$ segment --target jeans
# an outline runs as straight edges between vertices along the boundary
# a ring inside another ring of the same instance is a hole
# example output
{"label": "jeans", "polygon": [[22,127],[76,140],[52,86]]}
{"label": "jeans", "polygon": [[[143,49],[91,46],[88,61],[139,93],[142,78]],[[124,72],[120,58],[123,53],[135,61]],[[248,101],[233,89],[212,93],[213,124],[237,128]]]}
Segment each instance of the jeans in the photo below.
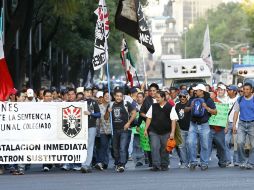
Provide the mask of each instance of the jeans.
{"label": "jeans", "polygon": [[128,132],[128,137],[126,151],[126,157],[127,155],[126,160],[126,164],[128,160],[130,155],[131,155],[132,151],[132,146],[130,149],[130,147],[133,143],[132,141],[131,143],[132,137],[132,130],[127,130]]}
{"label": "jeans", "polygon": [[[201,147],[200,156],[200,161],[202,166],[206,166],[208,165],[209,155],[209,144],[210,128],[208,122],[207,123],[199,124],[201,125],[191,122],[190,121],[190,126],[188,135],[187,142],[189,150],[190,164],[192,164],[197,165],[198,161],[197,160],[197,145],[198,139],[200,142],[200,149]],[[199,135],[199,139],[198,137]]]}
{"label": "jeans", "polygon": [[150,144],[151,148],[152,160],[153,167],[168,167],[169,163],[169,154],[166,150],[165,148],[166,148],[167,141],[169,137],[169,133],[162,135],[157,134],[151,131],[150,132],[149,134],[150,138]]}
{"label": "jeans", "polygon": [[127,162],[127,158],[128,154],[127,153],[128,147],[129,133],[128,131],[120,130],[115,129],[113,133],[113,152],[115,161],[115,165],[118,165],[125,166],[125,165]]}
{"label": "jeans", "polygon": [[231,148],[232,134],[233,123],[231,122],[229,122],[228,125],[228,131],[225,135],[225,143],[226,147],[225,145],[226,151],[226,158],[227,162],[232,162],[232,156],[230,152]]}
{"label": "jeans", "polygon": [[94,148],[95,139],[97,131],[96,132],[96,127],[90,127],[92,128],[88,128],[88,139],[87,154],[86,160],[83,164],[82,162],[82,167],[90,167],[92,161]]}
{"label": "jeans", "polygon": [[221,130],[217,132],[212,128],[210,130],[209,148],[210,153],[209,156],[211,155],[212,151],[212,146],[213,140],[216,145],[217,151],[217,155],[219,160],[218,164],[220,165],[218,166],[226,166],[226,161],[227,161],[226,157],[226,153],[225,138],[225,133],[224,128],[221,128]]}
{"label": "jeans", "polygon": [[134,134],[133,145],[133,149],[132,153],[133,157],[135,163],[140,162],[142,163],[144,159],[144,155],[143,151],[140,146],[140,138],[139,134]]}
{"label": "jeans", "polygon": [[182,164],[187,165],[189,164],[189,160],[188,149],[187,143],[188,131],[181,130],[181,132],[182,140],[183,140],[181,145],[178,146],[179,148],[182,161]]}
{"label": "jeans", "polygon": [[108,165],[109,161],[109,157],[108,152],[110,140],[112,136],[111,134],[100,134],[100,146],[98,152],[97,163],[101,163],[105,165]]}
{"label": "jeans", "polygon": [[233,150],[234,148],[233,155],[233,163],[239,163],[238,155],[237,148],[237,134],[233,134],[233,139],[234,145]]}
{"label": "jeans", "polygon": [[[238,155],[239,163],[242,164],[246,162],[252,165],[254,165],[254,122],[248,122],[250,123],[239,121],[237,132],[237,141]],[[248,134],[249,138],[249,139],[251,146],[250,152],[248,160],[247,159],[245,156],[244,148],[246,141],[246,137]]]}

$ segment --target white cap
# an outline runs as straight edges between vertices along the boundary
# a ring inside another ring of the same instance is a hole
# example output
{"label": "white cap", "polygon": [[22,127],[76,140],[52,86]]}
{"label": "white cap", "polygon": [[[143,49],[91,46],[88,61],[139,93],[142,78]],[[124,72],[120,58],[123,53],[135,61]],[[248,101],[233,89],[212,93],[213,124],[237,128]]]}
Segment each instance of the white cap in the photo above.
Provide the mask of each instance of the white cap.
{"label": "white cap", "polygon": [[219,84],[217,88],[221,88],[222,90],[226,90],[226,86],[222,84],[220,84],[220,86]]}
{"label": "white cap", "polygon": [[199,84],[195,87],[193,87],[193,90],[199,90],[206,91],[206,88],[204,84]]}
{"label": "white cap", "polygon": [[34,97],[34,93],[33,89],[27,89],[27,97]]}
{"label": "white cap", "polygon": [[243,86],[243,84],[242,83],[238,83],[237,87],[238,85],[238,89],[239,88]]}
{"label": "white cap", "polygon": [[96,94],[97,99],[98,98],[103,97],[103,92],[102,91],[98,91]]}
{"label": "white cap", "polygon": [[76,90],[77,94],[78,93],[82,92],[83,94],[84,90],[84,87],[78,87]]}

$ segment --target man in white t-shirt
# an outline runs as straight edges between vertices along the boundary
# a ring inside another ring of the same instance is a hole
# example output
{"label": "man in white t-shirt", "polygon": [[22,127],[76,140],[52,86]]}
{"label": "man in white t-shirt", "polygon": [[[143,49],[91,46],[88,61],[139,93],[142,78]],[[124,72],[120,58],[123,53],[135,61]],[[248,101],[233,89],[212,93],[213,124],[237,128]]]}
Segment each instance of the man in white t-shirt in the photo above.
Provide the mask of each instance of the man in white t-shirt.
{"label": "man in white t-shirt", "polygon": [[[232,134],[233,134],[232,132],[234,112],[233,108],[235,103],[236,102],[238,97],[238,92],[237,94],[238,89],[237,86],[231,85],[227,88],[228,98],[229,110],[228,125],[226,129],[225,127],[225,134],[226,151],[227,165],[231,164],[232,162],[233,161],[235,165],[236,163],[237,165],[236,160],[236,156],[233,157],[233,159],[232,161],[232,156],[230,152],[231,146]],[[236,155],[237,153],[233,154]]]}
{"label": "man in white t-shirt", "polygon": [[178,116],[175,110],[175,107],[172,107],[166,100],[166,96],[165,92],[159,90],[156,94],[156,99],[158,103],[156,103],[152,105],[151,106],[146,114],[147,117],[146,122],[145,135],[148,136],[148,132],[149,130],[150,144],[151,144],[152,162],[153,168],[150,170],[154,171],[163,170],[161,171],[166,171],[168,170],[169,162],[169,156],[165,149],[167,142],[168,138],[173,139],[174,139],[176,124],[176,120],[178,120]]}

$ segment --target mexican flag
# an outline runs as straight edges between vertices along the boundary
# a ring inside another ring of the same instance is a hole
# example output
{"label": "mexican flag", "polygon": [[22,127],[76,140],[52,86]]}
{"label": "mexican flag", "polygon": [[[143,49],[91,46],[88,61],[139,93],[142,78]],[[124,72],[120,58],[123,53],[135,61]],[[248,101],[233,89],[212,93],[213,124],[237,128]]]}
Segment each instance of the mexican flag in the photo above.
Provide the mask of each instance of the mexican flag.
{"label": "mexican flag", "polygon": [[126,75],[129,82],[130,82],[130,86],[133,87],[133,79],[135,75],[136,70],[135,68],[135,64],[133,60],[129,51],[127,43],[125,39],[123,37],[122,44],[121,53],[122,65],[125,70]]}
{"label": "mexican flag", "polygon": [[0,40],[0,101],[6,101],[6,100],[11,93],[14,87],[13,82],[11,77],[5,60],[3,48],[3,43],[1,38]]}

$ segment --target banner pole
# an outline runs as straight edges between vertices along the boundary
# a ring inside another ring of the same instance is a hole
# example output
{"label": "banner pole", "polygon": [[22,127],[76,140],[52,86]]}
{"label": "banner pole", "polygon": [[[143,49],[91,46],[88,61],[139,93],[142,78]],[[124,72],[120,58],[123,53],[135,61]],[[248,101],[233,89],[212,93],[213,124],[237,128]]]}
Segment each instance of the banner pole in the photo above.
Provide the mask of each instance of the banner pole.
{"label": "banner pole", "polygon": [[[106,57],[107,73],[107,77],[108,87],[108,91],[110,100],[111,102],[111,98],[110,98],[111,96],[110,91],[111,93],[110,80],[109,64],[108,59],[108,46],[106,42],[105,45],[105,53]],[[103,19],[104,33],[105,43],[107,39],[107,37],[105,31],[105,27],[104,12],[104,0],[102,2],[102,13]],[[110,123],[111,133],[113,137],[113,129],[112,116],[112,112],[110,112]]]}
{"label": "banner pole", "polygon": [[142,60],[144,71],[144,76],[145,78],[144,79],[146,89],[148,84],[147,81],[147,75],[145,62],[144,53],[143,45],[142,40],[140,40],[141,44],[142,48],[141,46],[142,50]]}
{"label": "banner pole", "polygon": [[136,71],[135,72],[136,76],[139,86],[140,90],[141,89],[141,85]]}
{"label": "banner pole", "polygon": [[[2,7],[1,11],[0,24],[0,39],[3,40],[4,40],[4,30],[3,26],[4,20],[4,16],[3,11],[4,11]],[[4,45],[4,42],[3,43]]]}
{"label": "banner pole", "polygon": [[2,12],[1,13],[2,21],[1,25],[2,23],[1,30],[2,30],[1,33],[2,31],[1,38],[4,46],[5,42],[5,0],[2,0]]}
{"label": "banner pole", "polygon": [[[124,60],[123,59],[124,62],[124,66],[122,63],[122,67],[123,67],[126,79],[126,86],[128,84],[129,80],[127,75],[127,71],[125,62],[126,58],[125,57],[125,53],[123,53],[123,55],[121,50],[121,55]],[[127,48],[128,48],[127,43],[125,39],[124,33],[123,32],[122,37],[126,44]]]}

